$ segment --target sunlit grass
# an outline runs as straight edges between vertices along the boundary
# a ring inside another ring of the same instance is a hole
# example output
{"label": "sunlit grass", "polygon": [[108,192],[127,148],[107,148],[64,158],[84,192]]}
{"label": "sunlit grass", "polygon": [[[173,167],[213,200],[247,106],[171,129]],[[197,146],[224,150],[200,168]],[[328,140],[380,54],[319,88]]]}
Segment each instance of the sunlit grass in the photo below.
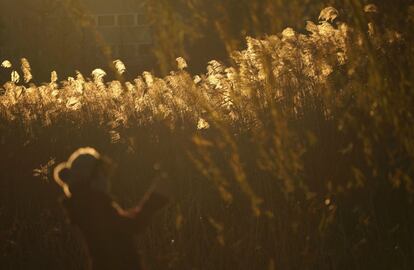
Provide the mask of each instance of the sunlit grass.
{"label": "sunlit grass", "polygon": [[[40,85],[31,84],[32,75],[29,61],[21,60],[21,71],[7,60],[1,65],[11,71],[11,80],[4,85],[4,94],[0,96],[1,129],[7,150],[19,149],[20,153],[52,152],[38,154],[45,159],[63,154],[82,144],[91,143],[113,152],[115,159],[128,160],[129,164],[119,164],[126,177],[131,171],[137,174],[136,183],[117,181],[115,194],[127,203],[130,197],[138,197],[131,189],[151,179],[153,163],[159,162],[177,185],[177,199],[139,243],[155,269],[189,269],[196,267],[203,269],[366,269],[382,267],[408,269],[414,265],[412,242],[414,217],[412,213],[414,153],[413,135],[414,131],[412,77],[413,73],[412,34],[367,22],[366,27],[359,27],[337,21],[338,11],[332,7],[322,10],[318,22],[306,21],[306,35],[288,27],[280,33],[261,39],[250,37],[246,39],[247,49],[232,52],[233,65],[227,66],[215,60],[209,62],[206,73],[194,75],[187,72],[187,62],[182,58],[176,58],[177,68],[161,79],[148,71],[130,81],[125,81],[122,76],[127,68],[120,59],[113,62],[120,80],[106,81],[106,72],[99,68],[86,75],[76,71],[75,76],[59,81],[57,72],[51,71],[51,81]],[[45,162],[41,167],[37,158],[37,175],[55,163]],[[65,257],[66,246],[58,242],[60,256]],[[371,5],[360,12],[376,12]],[[5,155],[4,164],[11,163]]]}

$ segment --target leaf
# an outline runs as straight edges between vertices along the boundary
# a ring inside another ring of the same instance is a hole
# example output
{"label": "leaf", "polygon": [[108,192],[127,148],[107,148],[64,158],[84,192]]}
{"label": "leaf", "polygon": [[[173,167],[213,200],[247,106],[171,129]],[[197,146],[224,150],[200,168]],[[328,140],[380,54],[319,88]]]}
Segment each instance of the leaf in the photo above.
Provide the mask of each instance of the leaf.
{"label": "leaf", "polygon": [[22,58],[21,61],[21,67],[23,74],[25,83],[27,83],[31,81],[33,77],[31,73],[31,68],[30,64],[26,58]]}
{"label": "leaf", "polygon": [[95,80],[100,81],[106,76],[106,72],[103,70],[99,68],[92,70],[92,75],[94,79]]}
{"label": "leaf", "polygon": [[209,123],[204,119],[203,118],[199,118],[198,122],[197,127],[198,130],[207,129],[210,127]]}
{"label": "leaf", "polygon": [[58,79],[58,76],[56,71],[52,71],[51,74],[51,83],[56,83]]}
{"label": "leaf", "polygon": [[295,32],[292,28],[288,27],[289,28],[285,28],[282,32],[283,39],[284,38],[291,38],[295,36]]}
{"label": "leaf", "polygon": [[317,18],[321,21],[332,22],[339,16],[339,14],[338,10],[333,7],[328,7],[326,8],[325,8],[321,11],[319,17]]}
{"label": "leaf", "polygon": [[126,72],[126,68],[125,64],[120,60],[118,59],[114,61],[113,60],[113,64],[114,64],[117,71],[117,72],[121,75]]}
{"label": "leaf", "polygon": [[177,59],[176,57],[177,65],[178,69],[183,70],[188,67],[187,63],[184,58],[180,57],[178,57]]}
{"label": "leaf", "polygon": [[20,80],[20,76],[18,72],[16,71],[12,71],[11,76],[11,82],[16,83],[18,83]]}
{"label": "leaf", "polygon": [[374,4],[368,4],[364,6],[364,12],[369,13],[378,13],[378,7]]}
{"label": "leaf", "polygon": [[3,68],[11,68],[12,66],[11,62],[8,60],[4,60],[1,65]]}
{"label": "leaf", "polygon": [[311,21],[307,21],[306,24],[306,30],[309,32],[314,33],[318,33],[319,31],[317,25]]}
{"label": "leaf", "polygon": [[67,108],[73,110],[77,110],[81,108],[82,104],[80,100],[76,97],[70,97],[67,102],[66,105]]}

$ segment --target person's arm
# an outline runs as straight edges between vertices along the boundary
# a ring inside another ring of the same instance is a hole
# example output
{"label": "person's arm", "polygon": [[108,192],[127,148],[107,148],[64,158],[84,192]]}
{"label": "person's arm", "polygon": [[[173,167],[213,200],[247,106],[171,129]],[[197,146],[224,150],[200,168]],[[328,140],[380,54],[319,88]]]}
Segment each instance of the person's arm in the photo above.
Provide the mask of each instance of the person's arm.
{"label": "person's arm", "polygon": [[147,196],[146,200],[142,201],[137,207],[131,209],[125,210],[115,203],[114,202],[113,206],[118,213],[120,226],[124,229],[133,232],[138,233],[144,230],[147,225],[149,224],[150,220],[154,214],[168,203],[168,198],[158,193],[153,192]]}

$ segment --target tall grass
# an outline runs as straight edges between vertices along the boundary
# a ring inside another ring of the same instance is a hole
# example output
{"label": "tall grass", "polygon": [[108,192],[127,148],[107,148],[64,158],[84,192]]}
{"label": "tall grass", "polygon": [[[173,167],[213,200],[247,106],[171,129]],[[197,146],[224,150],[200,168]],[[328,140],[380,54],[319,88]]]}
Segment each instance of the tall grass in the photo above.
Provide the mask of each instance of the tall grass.
{"label": "tall grass", "polygon": [[[36,267],[55,269],[78,269],[83,267],[85,253],[78,235],[65,222],[56,201],[60,193],[50,179],[50,169],[77,147],[85,145],[95,146],[118,162],[118,172],[114,180],[114,196],[126,206],[137,200],[161,168],[173,181],[177,200],[155,219],[152,226],[138,241],[149,269],[412,269],[414,261],[413,163],[414,159],[413,78],[413,37],[411,32],[376,23],[372,18],[373,8],[357,7],[357,24],[343,23],[334,18],[337,11],[332,8],[324,9],[318,22],[307,21],[305,34],[288,27],[279,34],[259,39],[247,38],[245,50],[234,51],[231,56],[234,64],[227,66],[217,61],[209,61],[206,74],[193,75],[187,72],[185,59],[177,58],[177,68],[161,79],[146,71],[132,81],[105,81],[105,71],[95,69],[90,79],[78,72],[74,77],[58,82],[56,72],[51,73],[51,82],[38,86],[19,83],[17,79],[6,83],[0,100],[2,157],[0,210],[1,262],[5,269]],[[30,82],[30,64],[22,60],[23,78]],[[124,69],[122,62],[116,61],[121,77]],[[413,19],[407,15],[407,24]]]}

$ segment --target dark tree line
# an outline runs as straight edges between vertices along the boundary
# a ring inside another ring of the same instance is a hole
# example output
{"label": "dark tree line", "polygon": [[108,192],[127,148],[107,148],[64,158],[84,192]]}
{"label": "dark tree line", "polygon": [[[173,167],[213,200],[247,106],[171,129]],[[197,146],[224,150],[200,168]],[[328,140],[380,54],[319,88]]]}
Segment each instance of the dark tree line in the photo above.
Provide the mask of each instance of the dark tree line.
{"label": "dark tree line", "polygon": [[[380,15],[373,19],[392,24],[397,28],[409,27],[406,21],[413,0],[375,0],[371,1],[335,0],[320,0],[316,1],[304,0],[237,0],[130,0],[140,4],[144,3],[152,25],[153,45],[152,50],[157,59],[144,68],[164,75],[176,67],[175,59],[181,55],[188,60],[190,71],[197,73],[204,72],[206,64],[209,60],[216,59],[226,62],[230,52],[243,47],[247,36],[260,37],[278,33],[288,26],[303,32],[307,20],[317,20],[321,8],[331,5],[336,7],[340,14],[339,20],[357,24],[359,17],[356,13],[363,8],[361,4],[375,3],[379,7]],[[14,1],[1,1],[0,8],[3,12],[0,18],[0,36],[1,60],[9,59],[15,66],[19,66],[19,58],[27,57],[33,66],[34,78],[37,82],[48,80],[52,70],[56,70],[61,77],[72,75],[76,69],[88,74],[95,67],[108,68],[108,57],[97,39],[81,0],[18,0]],[[144,70],[130,70],[131,74],[139,73]]]}
{"label": "dark tree line", "polygon": [[190,71],[203,72],[207,61],[213,59],[228,60],[229,52],[243,47],[247,36],[259,37],[279,33],[286,27],[291,27],[298,31],[306,32],[304,28],[308,20],[317,21],[319,13],[324,7],[333,6],[338,10],[340,15],[338,20],[346,22],[351,25],[366,25],[367,21],[361,16],[364,6],[371,3],[377,6],[379,12],[375,15],[378,25],[399,29],[403,31],[411,26],[406,22],[410,12],[409,6],[413,4],[413,0],[364,0],[360,1],[348,0],[259,0],[255,1],[245,0],[146,0],[148,10],[154,24],[154,32],[155,38],[154,49],[158,57],[160,68],[165,74],[175,66],[175,57],[180,56],[186,57],[190,63]]}

